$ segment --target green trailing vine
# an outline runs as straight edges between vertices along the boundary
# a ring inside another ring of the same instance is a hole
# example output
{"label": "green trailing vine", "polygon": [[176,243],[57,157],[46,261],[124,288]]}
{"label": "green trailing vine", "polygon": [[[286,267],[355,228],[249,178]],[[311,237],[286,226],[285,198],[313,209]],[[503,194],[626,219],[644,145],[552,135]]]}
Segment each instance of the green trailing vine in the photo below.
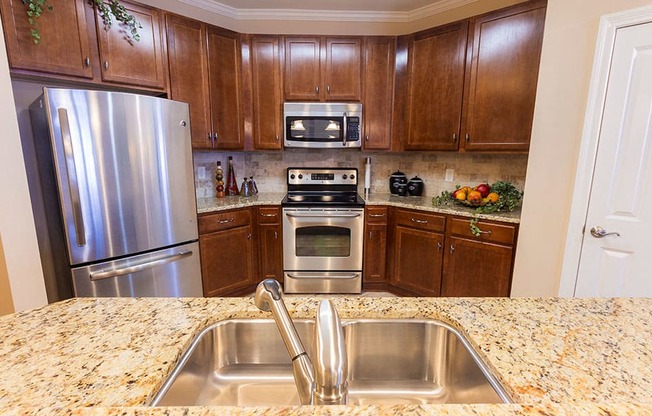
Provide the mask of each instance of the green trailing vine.
{"label": "green trailing vine", "polygon": [[[116,0],[88,0],[88,3],[96,7],[106,30],[109,30],[113,24],[114,19],[124,25],[129,33],[128,41],[139,41],[140,37],[138,30],[142,27],[135,17],[126,10],[125,7]],[[27,9],[26,12],[30,26],[30,33],[35,44],[41,43],[41,34],[37,25],[37,20],[46,10],[50,11],[54,10],[53,6],[49,3],[49,0],[22,0]]]}
{"label": "green trailing vine", "polygon": [[[514,185],[509,182],[499,181],[491,185],[491,192],[496,192],[499,196],[498,201],[475,207],[473,215],[470,221],[470,228],[471,232],[474,236],[478,236],[482,234],[482,230],[478,227],[479,217],[480,214],[486,214],[503,211],[513,211],[522,204],[523,192],[518,190]],[[451,191],[444,191],[438,196],[433,197],[432,203],[436,206],[451,206],[455,200]],[[456,189],[460,188],[459,184]]]}

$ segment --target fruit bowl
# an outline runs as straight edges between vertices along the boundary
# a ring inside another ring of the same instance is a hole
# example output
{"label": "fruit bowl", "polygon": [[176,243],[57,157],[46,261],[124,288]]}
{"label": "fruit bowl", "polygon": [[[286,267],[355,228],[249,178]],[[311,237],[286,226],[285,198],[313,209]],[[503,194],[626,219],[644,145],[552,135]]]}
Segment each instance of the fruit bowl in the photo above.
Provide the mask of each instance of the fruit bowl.
{"label": "fruit bowl", "polygon": [[453,201],[457,202],[459,204],[471,207],[476,207],[483,206],[489,204],[491,203],[489,202],[482,201],[476,202],[469,201],[467,200],[461,200],[454,198],[453,197]]}

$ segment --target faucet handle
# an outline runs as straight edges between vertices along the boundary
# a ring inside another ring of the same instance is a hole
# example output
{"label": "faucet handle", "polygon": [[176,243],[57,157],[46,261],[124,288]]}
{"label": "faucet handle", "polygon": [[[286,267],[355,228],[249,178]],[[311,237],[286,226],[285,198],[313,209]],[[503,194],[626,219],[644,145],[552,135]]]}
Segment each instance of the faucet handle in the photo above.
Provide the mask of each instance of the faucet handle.
{"label": "faucet handle", "polygon": [[315,349],[313,362],[315,378],[315,404],[345,404],[348,390],[348,364],[343,331],[339,317],[332,303],[328,300],[323,300],[320,304],[315,323]]}

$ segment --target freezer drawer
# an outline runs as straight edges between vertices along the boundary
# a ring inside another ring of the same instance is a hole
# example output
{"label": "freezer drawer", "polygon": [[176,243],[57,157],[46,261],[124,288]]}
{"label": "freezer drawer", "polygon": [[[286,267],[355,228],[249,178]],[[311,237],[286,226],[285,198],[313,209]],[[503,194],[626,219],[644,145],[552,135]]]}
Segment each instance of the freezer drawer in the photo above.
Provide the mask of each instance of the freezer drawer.
{"label": "freezer drawer", "polygon": [[194,242],[157,251],[112,261],[72,269],[73,281],[75,296],[84,297],[199,297],[203,296],[198,242]]}

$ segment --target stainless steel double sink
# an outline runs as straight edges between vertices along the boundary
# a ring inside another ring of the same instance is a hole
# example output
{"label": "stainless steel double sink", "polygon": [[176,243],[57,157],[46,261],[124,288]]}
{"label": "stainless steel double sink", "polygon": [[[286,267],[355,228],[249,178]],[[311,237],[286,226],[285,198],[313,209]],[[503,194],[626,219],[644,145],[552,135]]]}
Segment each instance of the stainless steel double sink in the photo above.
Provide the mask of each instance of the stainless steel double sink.
{"label": "stainless steel double sink", "polygon": [[[349,404],[432,404],[455,403],[510,403],[510,397],[460,332],[444,323],[433,320],[399,319],[357,319],[342,321],[348,358]],[[293,377],[291,361],[273,320],[235,319],[219,322],[203,330],[195,339],[152,402],[152,406],[271,406],[300,404]],[[308,354],[312,354],[314,320],[294,320],[295,325]]]}

